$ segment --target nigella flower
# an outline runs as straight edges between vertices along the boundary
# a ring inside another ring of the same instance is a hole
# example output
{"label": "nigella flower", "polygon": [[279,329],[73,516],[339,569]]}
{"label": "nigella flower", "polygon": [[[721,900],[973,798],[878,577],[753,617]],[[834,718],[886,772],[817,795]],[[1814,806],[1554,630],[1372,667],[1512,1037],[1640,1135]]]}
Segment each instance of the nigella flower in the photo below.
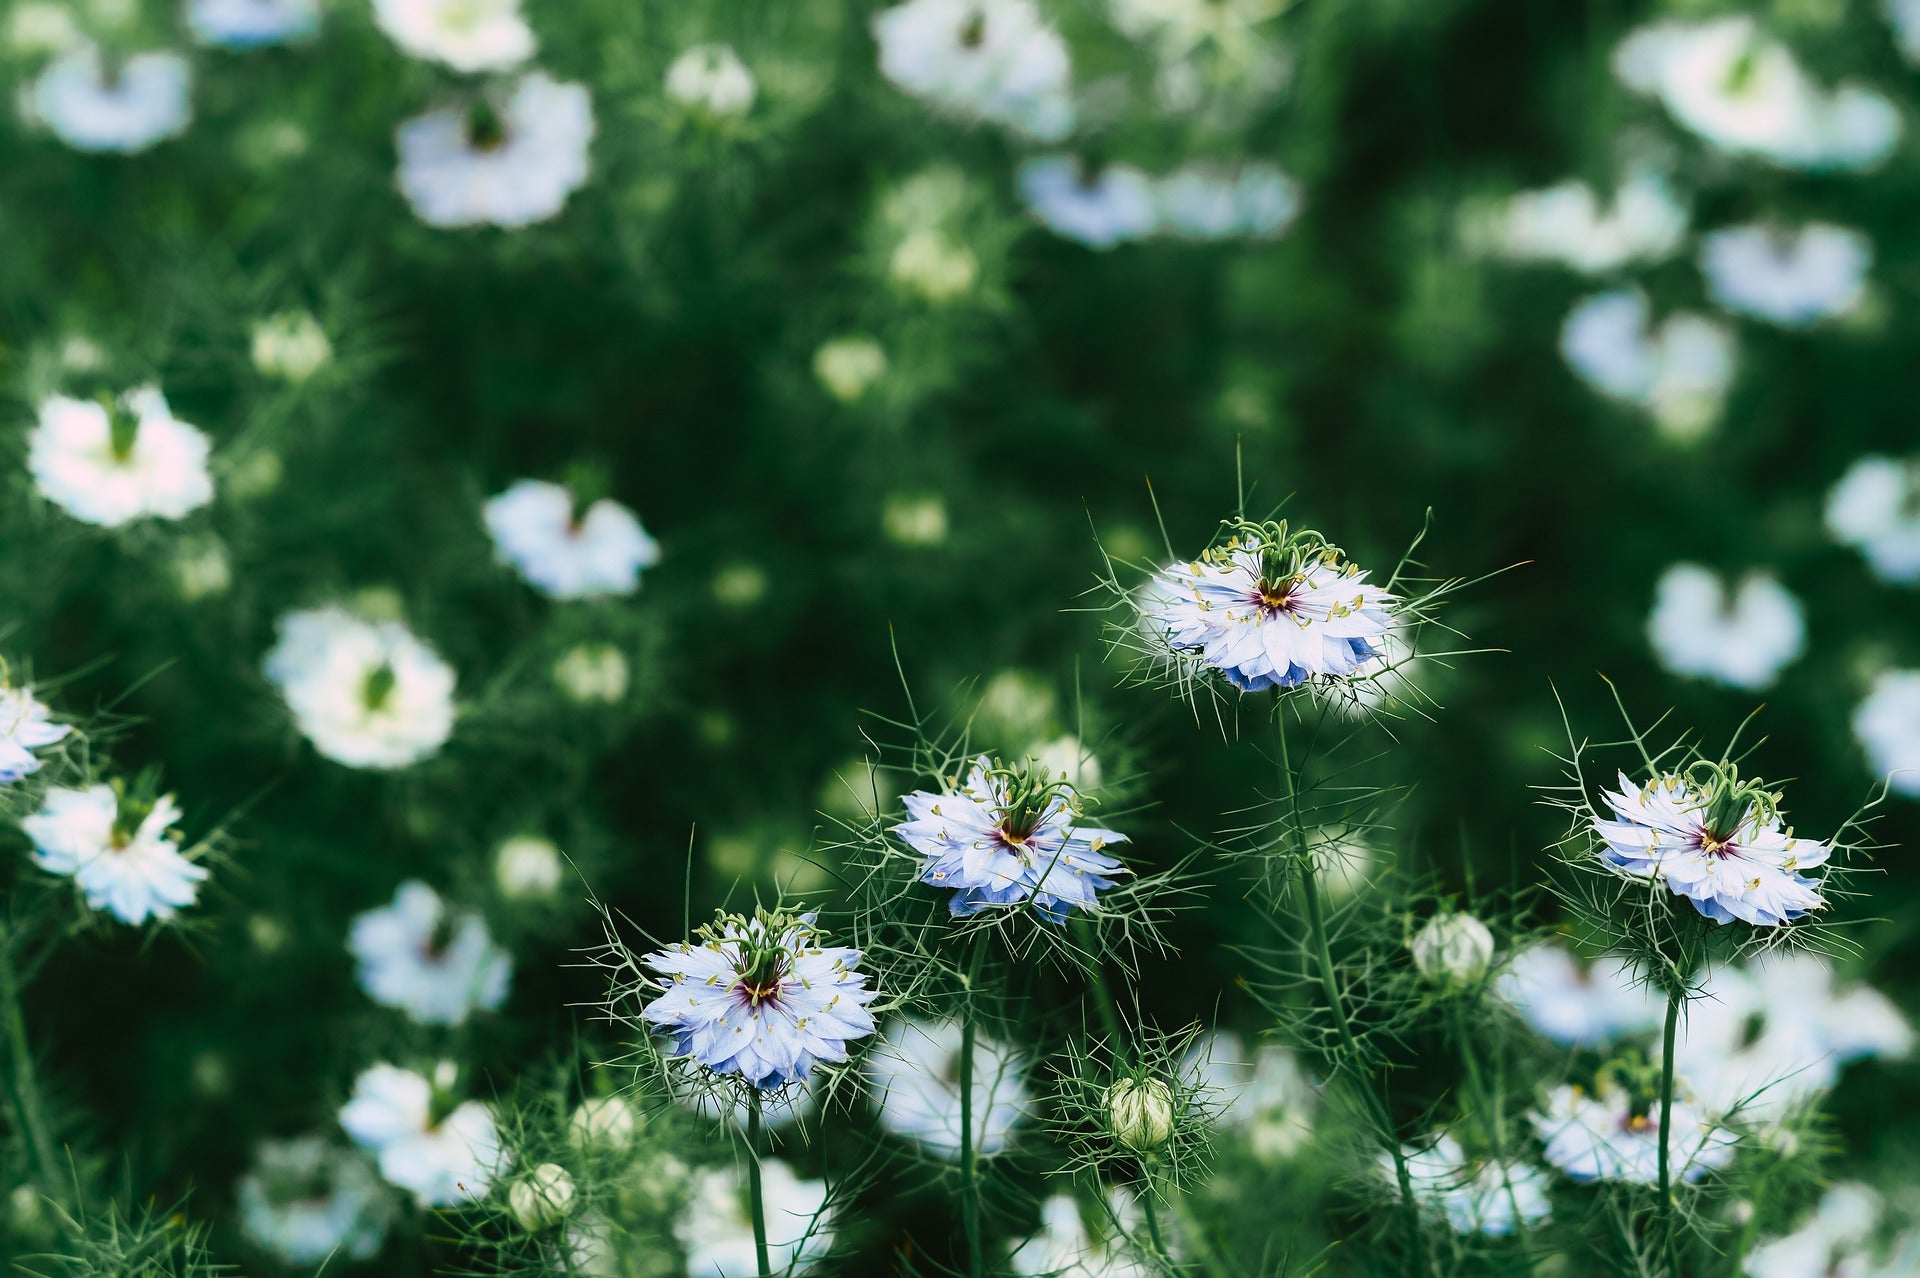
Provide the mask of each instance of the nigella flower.
{"label": "nigella flower", "polygon": [[14,687],[0,675],[0,786],[10,785],[39,770],[43,764],[33,751],[58,743],[70,734],[72,726],[51,722],[51,709],[38,700],[29,687]]}
{"label": "nigella flower", "polygon": [[813,914],[759,913],[752,919],[723,914],[698,933],[698,940],[651,953],[641,961],[661,979],[662,992],[643,1009],[644,1020],[674,1036],[674,1058],[691,1058],[717,1075],[738,1075],[745,1083],[767,1092],[810,1077],[816,1064],[847,1061],[847,1043],[872,1034],[875,1022],[866,1005],[877,995],[857,969],[859,950],[824,946]]}
{"label": "nigella flower", "polygon": [[[1558,1086],[1550,1094],[1545,1108],[1532,1116],[1532,1123],[1545,1144],[1544,1159],[1575,1181],[1609,1181],[1652,1184],[1658,1180],[1661,1116],[1657,1093],[1649,1099],[1647,1088],[1633,1088],[1605,1075],[1594,1093],[1573,1085]],[[1673,1181],[1693,1183],[1731,1160],[1738,1141],[1736,1135],[1712,1122],[1687,1096],[1684,1081],[1676,1077],[1667,1148]]]}
{"label": "nigella flower", "polygon": [[347,944],[357,961],[360,984],[374,1001],[402,1010],[421,1024],[462,1025],[474,1010],[496,1010],[505,999],[513,968],[509,955],[493,942],[479,914],[451,911],[431,887],[417,880],[400,884],[390,905],[356,915]]}
{"label": "nigella flower", "polygon": [[1657,582],[1655,603],[1648,622],[1648,635],[1660,664],[1673,673],[1704,678],[1738,689],[1760,690],[1773,684],[1781,670],[1800,656],[1805,646],[1805,621],[1799,601],[1769,573],[1749,572],[1731,592],[1715,572],[1699,564],[1681,563],[1670,566]]}
{"label": "nigella flower", "polygon": [[1865,555],[1873,572],[1887,583],[1910,584],[1920,580],[1920,465],[1885,456],[1871,455],[1856,459],[1829,493],[1824,518],[1831,535],[1842,544],[1852,546]]}
{"label": "nigella flower", "polygon": [[1161,230],[1189,240],[1206,241],[1234,238],[1269,238],[1282,234],[1297,215],[1301,202],[1297,183],[1272,165],[1253,162],[1234,168],[1207,163],[1185,165],[1158,180],[1155,191]]}
{"label": "nigella flower", "polygon": [[144,517],[177,519],[213,500],[213,485],[208,471],[209,439],[199,429],[175,418],[160,390],[146,385],[111,400],[80,400],[52,394],[40,404],[37,424],[29,436],[28,467],[41,494],[85,523],[114,528]]}
{"label": "nigella flower", "polygon": [[1064,923],[1072,908],[1093,909],[1099,893],[1129,871],[1103,849],[1128,839],[1116,831],[1080,825],[1082,801],[1072,784],[1034,764],[1011,770],[982,755],[975,761],[960,788],[942,793],[918,791],[904,797],[908,820],[893,826],[893,832],[925,859],[919,881],[955,892],[948,903],[952,916],[969,916],[989,907],[1017,905],[1029,901],[1048,922]]}
{"label": "nigella flower", "polygon": [[234,1185],[242,1230],[252,1242],[293,1266],[314,1266],[337,1254],[346,1259],[367,1260],[378,1251],[384,1239],[391,1211],[377,1175],[362,1157],[315,1134],[286,1140],[267,1140],[258,1147],[252,1166]]}
{"label": "nigella flower", "polygon": [[1573,953],[1561,944],[1541,943],[1527,947],[1511,957],[1495,982],[1495,989],[1538,1034],[1555,1043],[1571,1047],[1603,1047],[1619,1039],[1644,1033],[1659,1027],[1663,1004],[1619,959],[1604,955],[1583,966]]}
{"label": "nigella flower", "polygon": [[1714,231],[1703,238],[1700,260],[1710,294],[1723,308],[1790,328],[1802,328],[1854,311],[1865,296],[1873,246],[1864,234],[1844,227],[1815,222],[1792,229],[1766,224],[1735,226]]}
{"label": "nigella flower", "polygon": [[1654,327],[1647,297],[1636,288],[1621,288],[1584,299],[1569,313],[1561,332],[1560,349],[1569,366],[1583,380],[1607,396],[1647,411],[1664,434],[1681,442],[1695,440],[1719,421],[1728,387],[1735,373],[1735,344],[1731,333],[1721,324],[1690,312],[1674,312]]}
{"label": "nigella flower", "polygon": [[629,508],[606,497],[583,503],[566,486],[529,479],[519,481],[486,503],[483,518],[502,559],[514,565],[531,584],[550,597],[563,600],[633,593],[638,587],[641,570],[659,561],[659,548]]}
{"label": "nigella flower", "polygon": [[[1758,1245],[1748,1254],[1743,1272],[1751,1278],[1895,1278],[1915,1271],[1909,1265],[1881,1264],[1890,1258],[1872,1244],[1886,1207],[1879,1193],[1861,1182],[1840,1182],[1829,1187],[1811,1218],[1793,1232]],[[1911,1241],[1905,1250],[1911,1255]]]}
{"label": "nigella flower", "polygon": [[[1444,1220],[1454,1232],[1504,1236],[1541,1224],[1552,1214],[1546,1174],[1537,1168],[1518,1161],[1474,1160],[1467,1157],[1456,1137],[1443,1133],[1423,1148],[1403,1148],[1415,1201]],[[1392,1157],[1382,1153],[1378,1165],[1390,1181],[1398,1174]]]}
{"label": "nigella flower", "polygon": [[371,622],[335,605],[285,614],[278,623],[279,639],[262,663],[266,677],[280,688],[299,728],[322,755],[351,767],[390,769],[406,766],[434,754],[452,733],[454,673],[435,651],[397,621]]}
{"label": "nigella flower", "polygon": [[481,1101],[457,1099],[451,1092],[456,1070],[444,1061],[432,1078],[382,1062],[367,1069],[356,1078],[352,1095],[340,1113],[340,1123],[354,1142],[374,1155],[383,1179],[413,1195],[421,1207],[436,1207],[484,1197],[502,1162],[501,1144],[492,1110]]}
{"label": "nigella flower", "polygon": [[1164,570],[1153,618],[1174,654],[1189,654],[1245,693],[1290,688],[1313,678],[1351,679],[1385,652],[1385,637],[1396,628],[1395,596],[1366,581],[1367,573],[1344,561],[1339,550],[1311,531],[1290,532],[1285,523],[1230,522],[1231,536],[1195,561]]}
{"label": "nigella flower", "polygon": [[1072,129],[1071,66],[1067,46],[1031,0],[908,0],[873,16],[872,29],[879,48],[881,73],[898,87],[948,112],[1002,123],[1043,141],[1058,141]]}
{"label": "nigella flower", "polygon": [[1181,1059],[1180,1072],[1197,1088],[1204,1088],[1219,1099],[1213,1120],[1221,1129],[1243,1132],[1254,1155],[1266,1163],[1291,1159],[1311,1138],[1319,1097],[1294,1053],[1284,1045],[1265,1041],[1249,1052],[1238,1034],[1228,1031],[1211,1031],[1197,1039]]}
{"label": "nigella flower", "polygon": [[422,221],[434,227],[451,228],[487,224],[514,229],[549,219],[560,213],[570,195],[586,183],[589,171],[588,153],[596,124],[587,87],[558,81],[537,70],[517,79],[502,102],[483,93],[469,109],[437,109],[402,123],[395,132],[399,159],[398,186]]}
{"label": "nigella flower", "polygon": [[1593,818],[1592,828],[1602,841],[1601,864],[1623,877],[1664,884],[1671,893],[1687,898],[1700,914],[1723,925],[1737,919],[1756,926],[1778,926],[1825,906],[1818,881],[1797,872],[1826,862],[1831,852],[1825,843],[1797,837],[1782,825],[1779,797],[1754,781],[1741,781],[1734,765],[1698,762],[1681,774],[1660,775],[1638,789],[1621,772],[1618,791],[1604,794],[1617,819]]}
{"label": "nigella flower", "polygon": [[715,120],[734,119],[747,115],[757,98],[757,84],[751,72],[732,47],[722,42],[694,45],[683,52],[669,65],[664,82],[666,97],[686,108]]}
{"label": "nigella flower", "polygon": [[521,12],[521,0],[373,0],[375,24],[405,53],[415,58],[438,61],[460,72],[500,71],[519,65],[533,54],[537,43]]}
{"label": "nigella flower", "polygon": [[[867,1055],[862,1067],[877,1106],[882,1126],[940,1158],[958,1158],[963,1142],[961,1091],[959,1085],[963,1027],[958,1020],[930,1021],[902,1018],[887,1025],[883,1042]],[[1014,1127],[1026,1116],[1032,1104],[1023,1058],[984,1035],[975,1034],[969,1082],[973,1153],[980,1157],[994,1156],[1004,1149]]]}
{"label": "nigella flower", "polygon": [[1485,225],[1472,227],[1473,238],[1487,241],[1486,248],[1516,260],[1554,262],[1586,275],[1605,275],[1632,264],[1664,260],[1676,250],[1688,229],[1689,214],[1660,173],[1642,169],[1627,176],[1606,204],[1589,184],[1576,180],[1514,195]]}
{"label": "nigella flower", "polygon": [[204,43],[234,50],[246,50],[305,39],[318,31],[320,16],[318,0],[188,0],[186,20],[195,37]]}
{"label": "nigella flower", "polygon": [[21,99],[23,114],[30,122],[42,124],[69,146],[85,152],[134,154],[185,132],[191,118],[189,65],[181,54],[166,50],[142,52],[109,64],[98,47],[88,42],[59,56],[33,81]]}
{"label": "nigella flower", "polygon": [[[674,1232],[686,1251],[688,1278],[753,1278],[758,1272],[754,1226],[750,1212],[744,1168],[736,1167],[706,1169],[696,1175]],[[826,1182],[801,1179],[785,1161],[765,1157],[760,1162],[768,1259],[773,1271],[794,1278],[806,1273],[832,1248],[834,1232]]]}
{"label": "nigella flower", "polygon": [[1073,156],[1053,155],[1030,158],[1022,163],[1015,180],[1022,200],[1038,219],[1056,234],[1097,250],[1149,236],[1156,228],[1158,217],[1153,187],[1144,173],[1130,165],[1116,163],[1095,169]]}
{"label": "nigella flower", "polygon": [[1108,1191],[1108,1200],[1094,1218],[1109,1225],[1103,1236],[1095,1239],[1078,1199],[1070,1193],[1054,1193],[1040,1204],[1040,1232],[1016,1245],[1008,1256],[1008,1268],[1021,1278],[1146,1278],[1162,1271],[1132,1250],[1125,1233],[1136,1226],[1134,1204],[1128,1192],[1116,1187]]}
{"label": "nigella flower", "polygon": [[1920,670],[1884,670],[1875,676],[1866,696],[1856,708],[1851,720],[1854,734],[1868,757],[1870,767],[1876,775],[1885,776],[1892,791],[1911,797],[1920,797]]}
{"label": "nigella flower", "polygon": [[123,782],[49,790],[39,811],[21,820],[21,827],[34,844],[33,863],[48,873],[73,877],[92,909],[104,910],[128,925],[138,925],[149,919],[171,919],[179,909],[192,905],[209,871],[182,855],[179,834],[171,828],[183,813],[171,795],[158,794],[156,773],[146,771],[130,786]]}

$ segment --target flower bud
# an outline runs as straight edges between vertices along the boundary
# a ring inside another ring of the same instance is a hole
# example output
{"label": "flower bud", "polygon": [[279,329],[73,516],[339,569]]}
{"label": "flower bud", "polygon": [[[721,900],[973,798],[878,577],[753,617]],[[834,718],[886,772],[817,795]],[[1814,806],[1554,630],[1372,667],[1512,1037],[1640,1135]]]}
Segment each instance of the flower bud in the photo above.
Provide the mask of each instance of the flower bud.
{"label": "flower bud", "polygon": [[1494,950],[1494,940],[1488,928],[1475,917],[1465,914],[1448,914],[1434,918],[1415,936],[1410,945],[1415,966],[1422,976],[1436,985],[1469,986],[1484,978],[1491,964]]}
{"label": "flower bud", "polygon": [[511,1213],[519,1225],[529,1232],[539,1232],[561,1223],[569,1213],[575,1193],[572,1177],[561,1167],[550,1162],[538,1166],[526,1177],[514,1183],[509,1192],[509,1205]]}
{"label": "flower bud", "polygon": [[923,228],[910,233],[897,245],[889,261],[889,276],[895,285],[930,302],[942,303],[954,300],[970,292],[978,281],[979,261],[969,247],[944,231],[934,228]]}
{"label": "flower bud", "polygon": [[630,1144],[639,1126],[639,1117],[633,1106],[617,1095],[586,1098],[574,1111],[570,1121],[570,1140],[579,1149],[600,1148],[612,1150],[624,1149]]}
{"label": "flower bud", "polygon": [[1158,1079],[1123,1078],[1113,1084],[1106,1095],[1111,1133],[1123,1145],[1137,1152],[1148,1152],[1165,1144],[1173,1133],[1173,1099],[1168,1084]]}
{"label": "flower bud", "polygon": [[600,703],[611,704],[624,700],[630,684],[630,668],[624,655],[610,644],[582,644],[571,649],[560,658],[553,671],[556,683],[569,698],[580,704]]}
{"label": "flower bud", "polygon": [[495,879],[502,896],[515,900],[550,897],[561,882],[563,867],[559,849],[549,840],[535,836],[522,835],[507,839],[496,850],[494,864]]}
{"label": "flower bud", "polygon": [[251,357],[255,367],[261,374],[294,383],[304,382],[332,359],[332,346],[325,332],[313,316],[303,311],[291,311],[269,317],[254,324],[251,337]]}
{"label": "flower bud", "polygon": [[826,341],[815,351],[812,367],[817,380],[834,398],[844,403],[856,402],[887,372],[888,362],[883,348],[869,337],[847,336]]}
{"label": "flower bud", "polygon": [[948,515],[944,500],[938,494],[893,493],[886,498],[882,516],[883,529],[890,540],[901,546],[931,546],[940,544],[948,536]]}
{"label": "flower bud", "polygon": [[750,112],[757,95],[757,87],[753,76],[729,44],[709,43],[694,46],[684,51],[669,66],[665,80],[665,94],[676,103],[718,119],[737,118]]}

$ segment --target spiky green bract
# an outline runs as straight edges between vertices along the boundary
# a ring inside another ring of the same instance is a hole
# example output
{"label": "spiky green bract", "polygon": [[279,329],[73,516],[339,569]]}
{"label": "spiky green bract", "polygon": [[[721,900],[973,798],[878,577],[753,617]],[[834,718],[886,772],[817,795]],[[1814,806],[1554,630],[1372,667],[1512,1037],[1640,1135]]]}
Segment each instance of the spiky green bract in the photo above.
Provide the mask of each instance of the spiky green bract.
{"label": "spiky green bract", "polygon": [[[1116,1018],[1115,1028],[1101,1035],[1070,1038],[1050,1062],[1055,1084],[1047,1111],[1050,1135],[1071,1153],[1061,1173],[1085,1176],[1095,1181],[1131,1183],[1166,1199],[1187,1191],[1206,1176],[1216,1133],[1215,1124],[1225,1099],[1188,1060],[1203,1027],[1196,1022],[1169,1033],[1152,1026],[1128,1026]],[[1121,1129],[1129,1122],[1140,1131]]]}
{"label": "spiky green bract", "polygon": [[187,1216],[184,1203],[152,1204],[133,1211],[113,1202],[97,1207],[66,1207],[45,1201],[57,1242],[43,1253],[20,1256],[15,1261],[16,1272],[36,1278],[217,1278],[238,1273],[237,1267],[215,1261],[207,1248],[208,1226]]}

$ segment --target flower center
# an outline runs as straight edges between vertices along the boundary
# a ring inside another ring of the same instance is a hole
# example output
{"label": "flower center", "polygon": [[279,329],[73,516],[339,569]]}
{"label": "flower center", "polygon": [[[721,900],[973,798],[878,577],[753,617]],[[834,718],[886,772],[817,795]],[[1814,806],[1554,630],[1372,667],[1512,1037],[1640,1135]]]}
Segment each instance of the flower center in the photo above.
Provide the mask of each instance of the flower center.
{"label": "flower center", "polygon": [[756,1008],[776,1002],[782,992],[787,966],[787,953],[777,945],[767,945],[750,952],[747,965],[739,977],[738,986],[746,996],[749,1005]]}
{"label": "flower center", "polygon": [[449,912],[443,911],[436,919],[434,924],[421,948],[422,957],[430,961],[438,961],[444,958],[451,947],[455,930],[455,924]]}
{"label": "flower center", "polygon": [[1254,593],[1253,602],[1269,613],[1282,614],[1293,611],[1298,605],[1297,591],[1302,579],[1297,575],[1291,575],[1277,580],[1271,577],[1263,577]]}
{"label": "flower center", "polygon": [[365,709],[370,712],[380,711],[387,703],[397,683],[397,678],[391,664],[384,662],[367,675],[362,691],[362,699]]}
{"label": "flower center", "polygon": [[476,150],[488,152],[498,150],[507,141],[505,124],[498,111],[483,98],[474,102],[467,115],[466,132],[468,142]]}
{"label": "flower center", "polygon": [[986,33],[986,16],[984,12],[974,12],[960,29],[959,40],[961,47],[968,49],[978,49],[984,45]]}

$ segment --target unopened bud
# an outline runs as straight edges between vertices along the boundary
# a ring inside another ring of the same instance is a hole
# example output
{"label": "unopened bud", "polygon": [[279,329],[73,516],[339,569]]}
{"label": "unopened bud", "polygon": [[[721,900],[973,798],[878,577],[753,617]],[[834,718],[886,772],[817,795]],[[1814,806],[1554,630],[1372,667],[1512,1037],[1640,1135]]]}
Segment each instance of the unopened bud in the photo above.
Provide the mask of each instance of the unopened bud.
{"label": "unopened bud", "polygon": [[552,1163],[538,1165],[528,1176],[515,1182],[509,1192],[509,1207],[514,1218],[527,1232],[539,1232],[559,1224],[568,1216],[575,1194],[573,1179],[562,1167]]}
{"label": "unopened bud", "polygon": [[1480,920],[1468,914],[1446,914],[1431,920],[1414,938],[1410,946],[1415,967],[1423,977],[1437,985],[1471,986],[1482,980],[1490,967],[1495,946],[1491,932]]}
{"label": "unopened bud", "polygon": [[507,839],[496,849],[494,867],[496,882],[503,897],[516,900],[550,897],[561,883],[562,862],[559,850],[551,841],[535,836],[522,835]]}
{"label": "unopened bud", "polygon": [[617,1095],[586,1098],[574,1111],[570,1121],[570,1139],[577,1148],[623,1149],[630,1144],[639,1127],[639,1117],[632,1105]]}
{"label": "unopened bud", "polygon": [[1147,1152],[1162,1146],[1170,1139],[1173,1129],[1173,1097],[1168,1085],[1159,1079],[1122,1078],[1109,1088],[1107,1098],[1110,1126],[1113,1135],[1121,1144],[1137,1152]]}

